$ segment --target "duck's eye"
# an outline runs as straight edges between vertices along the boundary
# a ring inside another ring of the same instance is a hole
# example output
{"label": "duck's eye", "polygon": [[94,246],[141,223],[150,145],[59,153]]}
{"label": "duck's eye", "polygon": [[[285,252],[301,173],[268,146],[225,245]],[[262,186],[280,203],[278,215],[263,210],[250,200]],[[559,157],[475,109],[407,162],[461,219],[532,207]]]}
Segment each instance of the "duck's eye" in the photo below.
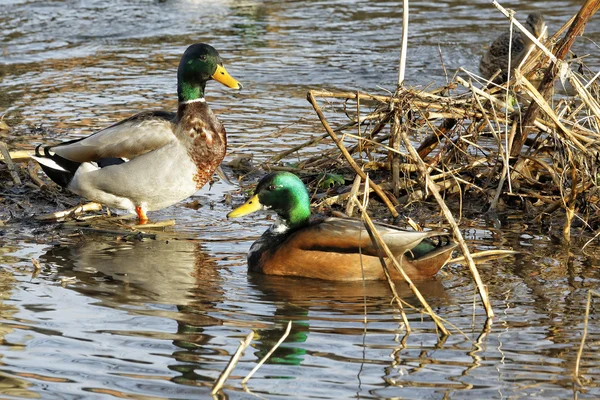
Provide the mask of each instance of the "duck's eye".
{"label": "duck's eye", "polygon": [[270,185],[268,188],[268,190],[272,191],[276,190],[277,187],[274,185]]}
{"label": "duck's eye", "polygon": [[206,57],[207,59],[206,55],[202,55],[197,58],[201,61],[206,61]]}

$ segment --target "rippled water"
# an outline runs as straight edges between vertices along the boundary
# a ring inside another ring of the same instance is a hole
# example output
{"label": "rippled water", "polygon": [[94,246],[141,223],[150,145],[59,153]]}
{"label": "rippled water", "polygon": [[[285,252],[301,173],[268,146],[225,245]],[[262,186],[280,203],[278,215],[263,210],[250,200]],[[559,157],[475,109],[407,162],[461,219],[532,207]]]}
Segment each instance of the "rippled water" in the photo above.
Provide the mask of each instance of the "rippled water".
{"label": "rippled water", "polygon": [[[479,267],[497,313],[492,325],[486,326],[482,308],[473,306],[475,294],[468,272],[460,265],[449,265],[435,280],[419,286],[438,314],[463,331],[440,342],[430,319],[408,308],[407,313],[414,333],[405,336],[385,284],[341,284],[247,275],[245,261],[247,248],[271,222],[262,216],[226,222],[223,195],[237,188],[220,182],[198,193],[199,211],[177,205],[151,215],[156,219],[176,218],[179,240],[162,238],[123,242],[113,236],[48,229],[35,224],[0,227],[0,388],[1,398],[204,398],[245,335],[253,330],[254,340],[225,386],[225,394],[234,398],[498,398],[598,398],[600,325],[596,308],[592,313],[582,367],[586,391],[576,392],[572,378],[577,348],[581,337],[587,289],[599,287],[598,252],[592,247],[563,249],[542,232],[531,232],[517,219],[484,220],[463,230],[473,249],[508,248],[524,251],[516,257],[485,263]],[[87,134],[142,109],[175,108],[176,68],[181,53],[192,42],[205,41],[218,48],[230,73],[245,85],[240,93],[209,83],[207,99],[227,128],[231,146],[228,160],[239,154],[251,154],[259,161],[323,131],[304,96],[309,88],[382,92],[393,89],[396,80],[403,3],[398,1],[5,1],[0,1],[0,112],[16,130],[6,140],[15,148],[32,148],[34,144]],[[445,83],[439,52],[450,75],[460,66],[475,71],[483,45],[492,41],[507,23],[488,1],[443,1],[412,3],[406,83],[422,86]],[[522,18],[535,9],[545,12],[551,33],[579,9],[579,1],[515,2],[508,3]],[[600,27],[595,17],[574,47],[576,54],[592,53],[587,61],[598,70]],[[282,335],[288,320],[294,321],[290,337],[248,384],[246,394],[239,382]],[[39,259],[43,267],[38,276],[32,276],[31,257]],[[402,296],[415,305],[415,299],[402,287]]]}

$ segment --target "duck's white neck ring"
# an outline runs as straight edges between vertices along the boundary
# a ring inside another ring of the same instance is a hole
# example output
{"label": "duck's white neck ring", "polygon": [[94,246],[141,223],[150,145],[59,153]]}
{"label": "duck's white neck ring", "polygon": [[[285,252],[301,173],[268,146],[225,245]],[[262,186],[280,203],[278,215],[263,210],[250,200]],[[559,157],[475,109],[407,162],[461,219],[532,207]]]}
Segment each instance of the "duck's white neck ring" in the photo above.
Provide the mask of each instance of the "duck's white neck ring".
{"label": "duck's white neck ring", "polygon": [[192,99],[194,100],[189,100],[181,102],[179,103],[182,104],[187,104],[199,102],[204,103],[206,102],[205,98],[201,97],[203,98]]}

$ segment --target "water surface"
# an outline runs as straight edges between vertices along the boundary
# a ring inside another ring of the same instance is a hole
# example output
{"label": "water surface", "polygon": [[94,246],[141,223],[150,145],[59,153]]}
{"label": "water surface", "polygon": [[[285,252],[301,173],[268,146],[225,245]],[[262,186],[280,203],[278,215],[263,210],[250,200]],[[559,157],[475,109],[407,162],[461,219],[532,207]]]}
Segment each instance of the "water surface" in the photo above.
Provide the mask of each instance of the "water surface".
{"label": "water surface", "polygon": [[[524,252],[517,256],[480,265],[497,317],[487,327],[467,270],[451,263],[434,281],[419,285],[436,312],[462,331],[440,341],[431,320],[413,309],[406,310],[413,332],[407,336],[384,283],[347,284],[247,275],[245,258],[248,247],[271,222],[262,215],[229,222],[223,217],[230,209],[222,197],[238,188],[222,183],[203,189],[195,197],[203,207],[197,210],[177,205],[151,215],[156,220],[176,218],[178,240],[162,238],[124,241],[114,236],[63,230],[32,223],[0,227],[0,398],[204,398],[245,335],[254,331],[253,341],[224,389],[231,398],[490,398],[598,399],[600,326],[597,311],[593,308],[582,366],[586,391],[576,392],[572,377],[588,288],[598,288],[598,252],[594,245],[581,251],[582,242],[565,250],[544,233],[529,231],[518,218],[482,219],[463,231],[473,249],[512,248]],[[218,48],[230,73],[245,85],[240,93],[209,82],[206,98],[226,127],[230,144],[229,160],[238,155],[252,155],[256,163],[324,131],[305,99],[308,89],[363,90],[380,94],[393,89],[397,76],[402,10],[401,1],[0,1],[0,111],[16,130],[4,138],[12,147],[32,149],[33,145],[86,135],[143,109],[176,108],[176,64],[188,44],[204,41]],[[446,83],[439,53],[450,76],[461,66],[475,72],[482,51],[508,24],[488,1],[449,1],[412,3],[406,84],[421,87]],[[525,2],[514,1],[504,5],[516,9],[521,20],[536,9],[545,13],[551,33],[578,10],[580,1]],[[588,62],[598,70],[599,23],[591,22],[573,48],[577,54],[591,53]],[[289,321],[294,321],[290,337],[249,382],[246,393],[239,382],[280,337]],[[41,260],[42,272],[32,277],[31,257]],[[416,301],[406,288],[399,288],[403,297],[414,305]]]}

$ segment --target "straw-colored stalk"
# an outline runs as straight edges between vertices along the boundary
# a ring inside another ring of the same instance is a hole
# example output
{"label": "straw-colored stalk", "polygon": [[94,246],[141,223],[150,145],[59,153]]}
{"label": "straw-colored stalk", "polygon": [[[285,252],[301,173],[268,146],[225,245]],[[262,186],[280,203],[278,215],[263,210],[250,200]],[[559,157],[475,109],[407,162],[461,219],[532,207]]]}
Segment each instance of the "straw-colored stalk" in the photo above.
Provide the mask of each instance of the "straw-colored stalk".
{"label": "straw-colored stalk", "polygon": [[66,218],[75,216],[91,211],[98,211],[102,210],[102,204],[94,202],[90,202],[85,204],[76,206],[65,210],[36,216],[35,219],[41,221],[57,221]]}
{"label": "straw-colored stalk", "polygon": [[488,295],[469,250],[467,245],[451,212],[441,196],[436,185],[431,179],[427,170],[427,167],[416,151],[407,135],[405,131],[401,130],[401,135],[406,147],[418,168],[420,174],[425,183],[425,185],[435,198],[443,213],[446,219],[452,228],[454,236],[458,242],[464,255],[471,273],[478,289],[479,294],[486,311],[486,315],[491,318],[495,315],[489,301]]}
{"label": "straw-colored stalk", "polygon": [[593,290],[588,290],[588,295],[584,319],[584,326],[581,340],[579,348],[577,354],[573,376],[576,381],[580,386],[584,386],[580,379],[580,368],[581,360],[583,356],[583,351],[588,331],[589,317],[590,312],[592,295],[600,298],[600,293]]}
{"label": "straw-colored stalk", "polygon": [[[520,155],[522,147],[531,129],[532,123],[536,119],[541,107],[552,94],[554,80],[562,69],[562,64],[577,36],[581,35],[588,21],[600,8],[600,0],[586,0],[563,39],[558,43],[554,52],[555,61],[553,61],[546,72],[538,90],[541,97],[534,100],[537,100],[529,106],[515,138],[511,151],[511,156],[515,157]],[[567,68],[567,73],[571,72]]]}
{"label": "straw-colored stalk", "polygon": [[242,381],[242,385],[244,385],[267,360],[288,336],[291,330],[292,325],[292,321],[290,320],[287,325],[285,332],[275,345],[271,349],[259,362],[251,371]]}
{"label": "straw-colored stalk", "polygon": [[229,376],[237,364],[243,353],[246,348],[248,347],[252,340],[254,334],[255,333],[251,331],[242,342],[240,340],[240,344],[237,350],[231,358],[226,367],[215,382],[211,391],[211,394],[214,395],[221,390],[226,380]]}
{"label": "straw-colored stalk", "polygon": [[0,142],[0,154],[2,154],[4,162],[6,163],[7,167],[15,185],[21,186],[22,183],[19,177],[18,172],[13,161],[6,145],[2,142]]}
{"label": "straw-colored stalk", "polygon": [[[431,316],[436,325],[444,335],[449,335],[450,333],[439,318],[433,311],[418,289],[402,268],[401,262],[398,262],[394,255],[379,234],[368,213],[365,206],[359,202],[357,198],[352,199],[361,212],[361,218],[370,236],[373,243],[377,248],[379,253],[381,250],[407,283],[411,290],[419,300],[428,314]],[[395,292],[395,286],[389,275],[386,263],[382,253],[379,256],[381,263],[391,288],[393,292]],[[396,293],[393,293],[398,304],[402,306]]]}

